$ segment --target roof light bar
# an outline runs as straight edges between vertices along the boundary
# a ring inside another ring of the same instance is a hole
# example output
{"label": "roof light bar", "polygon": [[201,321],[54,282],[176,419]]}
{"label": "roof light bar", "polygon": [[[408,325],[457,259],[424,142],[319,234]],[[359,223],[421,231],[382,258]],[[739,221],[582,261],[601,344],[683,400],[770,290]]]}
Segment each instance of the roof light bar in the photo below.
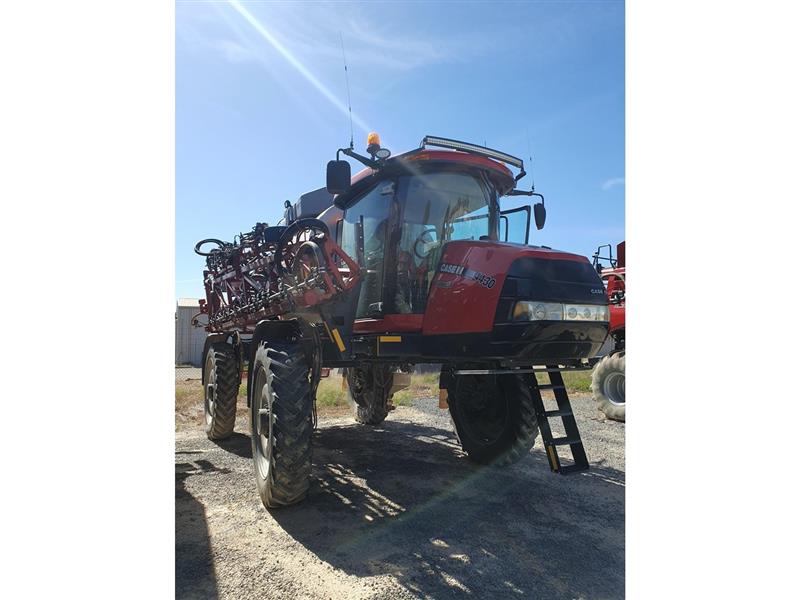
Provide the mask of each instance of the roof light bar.
{"label": "roof light bar", "polygon": [[424,148],[426,145],[452,149],[476,154],[487,157],[494,158],[511,165],[524,171],[523,160],[503,152],[488,148],[455,140],[434,136],[425,136],[422,141],[420,147]]}

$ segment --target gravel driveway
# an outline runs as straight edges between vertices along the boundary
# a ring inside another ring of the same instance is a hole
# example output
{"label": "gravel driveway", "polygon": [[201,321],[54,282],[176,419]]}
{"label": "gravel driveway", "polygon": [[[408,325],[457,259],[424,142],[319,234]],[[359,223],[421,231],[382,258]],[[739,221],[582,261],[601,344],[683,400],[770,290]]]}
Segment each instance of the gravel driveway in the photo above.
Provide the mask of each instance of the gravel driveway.
{"label": "gravel driveway", "polygon": [[398,407],[378,429],[358,425],[348,416],[322,417],[314,438],[313,476],[309,498],[299,505],[269,512],[262,507],[255,488],[247,422],[237,423],[237,432],[219,444],[208,440],[199,426],[176,432],[176,594],[178,598],[348,598],[622,598],[624,594],[624,424],[602,420],[588,395],[571,398],[592,467],[588,472],[564,476],[550,474],[540,440],[528,457],[510,468],[497,470],[472,465],[460,452],[446,411],[438,410],[435,400],[417,400],[413,407]]}

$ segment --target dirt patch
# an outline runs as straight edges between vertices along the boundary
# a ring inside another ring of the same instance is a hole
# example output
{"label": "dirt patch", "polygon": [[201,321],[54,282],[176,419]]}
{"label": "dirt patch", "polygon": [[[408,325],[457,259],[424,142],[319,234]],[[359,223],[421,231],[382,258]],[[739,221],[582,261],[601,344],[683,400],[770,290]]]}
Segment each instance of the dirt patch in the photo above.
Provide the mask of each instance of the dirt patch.
{"label": "dirt patch", "polygon": [[[624,596],[624,424],[604,420],[595,409],[590,396],[575,396],[573,403],[592,467],[589,472],[568,476],[550,474],[540,440],[527,458],[510,468],[500,470],[476,467],[461,454],[446,411],[437,410],[434,398],[416,399],[412,406],[399,406],[379,428],[354,424],[347,407],[333,407],[339,414],[323,413],[313,439],[313,475],[308,499],[296,506],[270,512],[263,508],[255,491],[246,414],[240,410],[236,433],[227,440],[213,443],[188,419],[176,434],[176,589],[178,598],[459,598],[619,598]],[[198,406],[188,403],[183,410],[195,415]]]}

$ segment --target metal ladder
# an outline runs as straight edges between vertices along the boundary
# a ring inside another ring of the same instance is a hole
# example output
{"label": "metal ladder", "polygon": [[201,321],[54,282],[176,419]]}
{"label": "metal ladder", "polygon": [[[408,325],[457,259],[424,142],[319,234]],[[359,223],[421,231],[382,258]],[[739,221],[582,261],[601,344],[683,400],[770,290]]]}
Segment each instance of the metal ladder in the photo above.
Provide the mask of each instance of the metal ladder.
{"label": "metal ladder", "polygon": [[[548,372],[550,384],[539,384],[534,373],[531,389],[532,398],[541,435],[552,472],[564,474],[587,470],[589,464],[561,373],[561,369],[555,365],[549,365],[545,368],[532,369],[533,372]],[[554,410],[546,410],[541,394],[542,390],[553,390],[558,408]],[[554,438],[552,433],[549,418],[561,417],[566,436]],[[562,466],[557,450],[558,446],[569,446],[573,458],[574,464]]]}

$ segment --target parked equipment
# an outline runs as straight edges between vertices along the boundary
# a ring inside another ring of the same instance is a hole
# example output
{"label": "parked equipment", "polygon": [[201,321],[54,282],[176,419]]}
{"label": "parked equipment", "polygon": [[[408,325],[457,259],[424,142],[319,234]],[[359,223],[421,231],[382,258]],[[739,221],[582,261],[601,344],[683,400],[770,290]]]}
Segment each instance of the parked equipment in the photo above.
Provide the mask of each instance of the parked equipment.
{"label": "parked equipment", "polygon": [[[230,244],[217,239],[200,241],[195,251],[210,243],[204,274],[206,298],[200,311],[209,315],[203,374],[208,435],[215,439],[232,434],[237,387],[229,382],[247,363],[252,445],[257,485],[263,503],[269,508],[296,503],[307,494],[311,469],[311,432],[315,422],[314,399],[322,368],[342,367],[359,422],[376,426],[386,417],[392,395],[406,383],[414,364],[441,363],[440,404],[449,408],[462,447],[471,459],[484,464],[508,464],[527,454],[541,429],[552,471],[564,473],[589,467],[560,371],[585,368],[606,339],[609,323],[608,302],[599,276],[587,258],[528,243],[532,213],[537,230],[545,225],[544,197],[537,192],[514,189],[525,173],[523,160],[497,150],[439,137],[425,136],[419,148],[392,158],[375,133],[368,137],[367,157],[343,147],[328,165],[326,187],[303,195],[296,204],[286,203],[284,219],[276,228],[260,224]],[[539,200],[532,206],[501,207],[501,197],[532,195]],[[557,449],[569,445],[575,464],[562,466]],[[553,437],[548,419],[561,418],[566,436]],[[539,391],[553,390],[558,408],[548,410]],[[340,159],[342,154],[367,167],[351,178],[350,163]],[[546,371],[552,383],[540,386],[534,374]]]}
{"label": "parked equipment", "polygon": [[[609,352],[596,365],[593,372],[592,389],[599,410],[612,420],[625,421],[625,241],[617,244],[617,257],[613,258],[611,245],[600,246],[593,256],[593,264],[600,275],[604,284],[609,303],[610,322],[609,327]],[[604,256],[601,251],[608,248],[608,255]],[[603,263],[609,264],[604,268]]]}

